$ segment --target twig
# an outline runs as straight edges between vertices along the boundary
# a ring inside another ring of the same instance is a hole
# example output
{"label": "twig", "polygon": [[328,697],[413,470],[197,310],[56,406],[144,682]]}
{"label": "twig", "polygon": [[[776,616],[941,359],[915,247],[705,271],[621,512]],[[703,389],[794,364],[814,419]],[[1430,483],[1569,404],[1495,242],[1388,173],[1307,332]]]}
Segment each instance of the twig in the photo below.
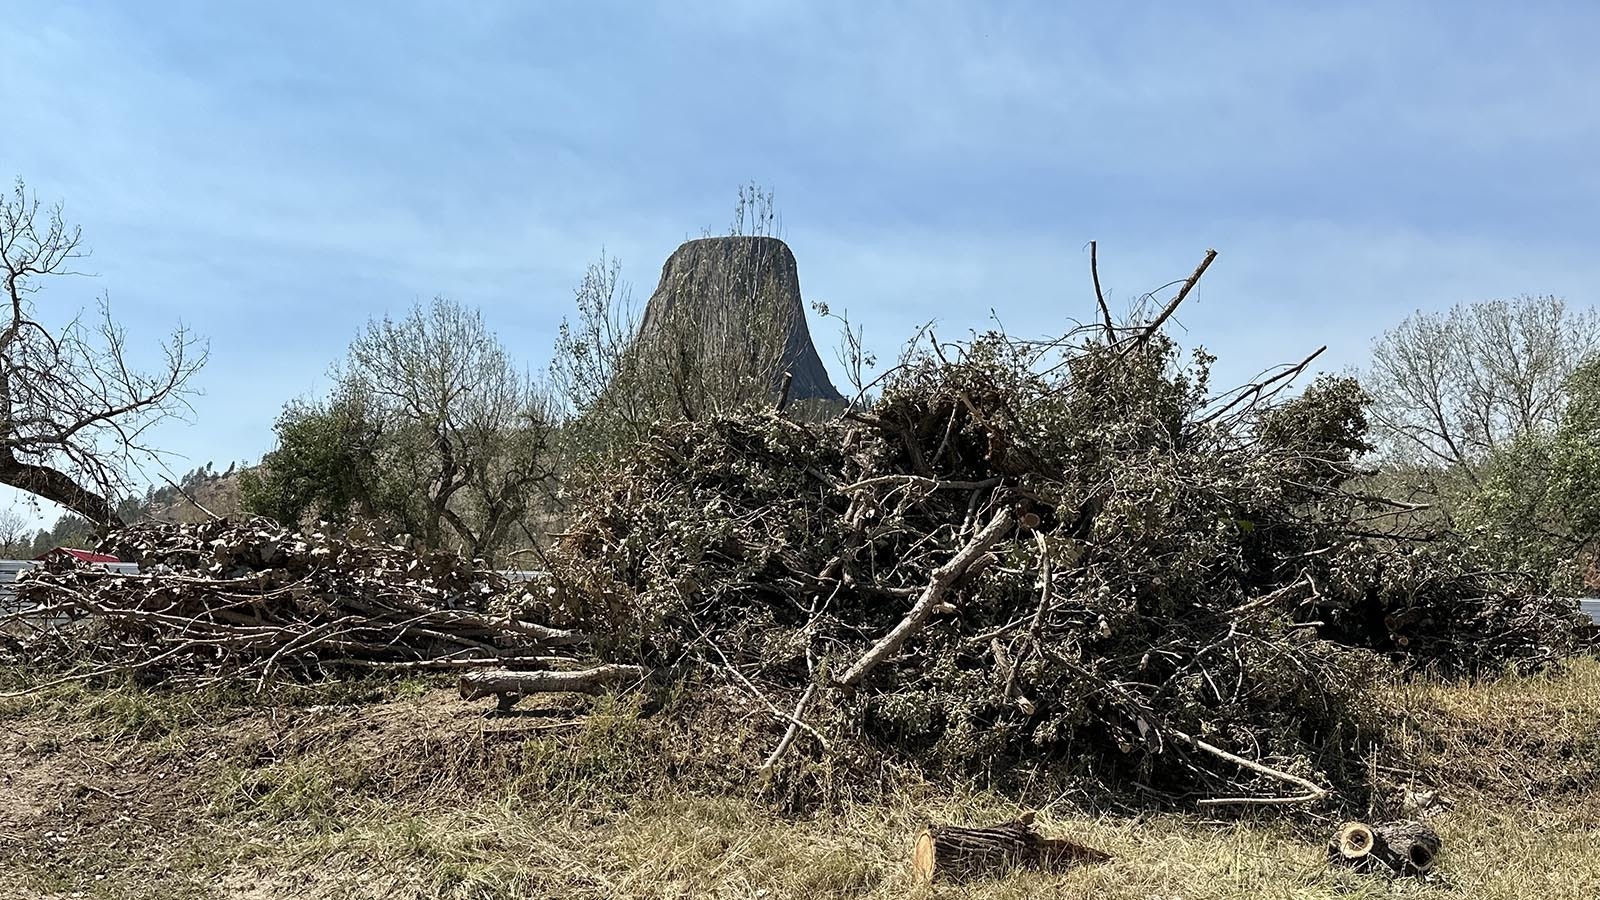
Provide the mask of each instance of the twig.
{"label": "twig", "polygon": [[1209,249],[1202,261],[1180,289],[1178,293],[1136,339],[1133,346],[1141,345],[1148,341],[1175,311],[1188,295],[1217,255],[1217,250]]}
{"label": "twig", "polygon": [[738,670],[720,649],[702,632],[702,637],[724,663],[725,670],[729,673],[754,695],[774,716],[789,723],[791,729],[802,728],[815,737],[826,751],[828,743],[821,734],[801,720],[800,715],[808,700],[803,698],[794,714],[786,714],[774,705],[759,688]]}
{"label": "twig", "polygon": [[[783,757],[793,743],[798,733],[802,728],[822,741],[820,734],[812,727],[804,723],[803,717],[809,705],[818,693],[818,686],[814,681],[803,694],[790,717],[791,722],[782,739],[759,769],[763,775],[769,773]],[[825,740],[823,746],[826,751]]]}
{"label": "twig", "polygon": [[1208,807],[1227,805],[1265,805],[1269,806],[1290,805],[1315,802],[1327,796],[1327,791],[1321,791],[1286,797],[1238,797],[1208,798],[1197,801],[1198,805]]}
{"label": "twig", "polygon": [[1097,257],[1097,241],[1090,241],[1091,273],[1097,301],[1104,321],[1104,325],[1108,343],[1115,339],[1115,327],[1106,301],[1103,294],[1098,270]]}
{"label": "twig", "polygon": [[846,493],[883,484],[921,484],[931,489],[978,490],[997,486],[1004,480],[999,476],[977,481],[943,480],[937,478],[906,474],[893,474],[868,478],[837,489],[842,493]]}
{"label": "twig", "polygon": [[1241,618],[1246,614],[1262,607],[1269,606],[1289,595],[1304,584],[1309,584],[1310,578],[1304,574],[1290,584],[1272,591],[1238,606],[1231,611],[1235,619]]}
{"label": "twig", "polygon": [[1202,805],[1214,805],[1244,803],[1291,803],[1316,801],[1329,795],[1329,790],[1303,778],[1236,755],[1176,729],[1167,728],[1168,733],[1195,748],[1249,770],[1306,789],[1306,795],[1288,798],[1219,798],[1198,801]]}
{"label": "twig", "polygon": [[1324,345],[1297,364],[1264,380],[1241,389],[1233,399],[1221,408],[1199,420],[1195,425],[1204,425],[1217,419],[1242,402],[1247,397],[1253,397],[1259,400],[1267,387],[1277,382],[1295,377],[1306,369],[1312,362],[1328,348]]}
{"label": "twig", "polygon": [[[1042,584],[1039,602],[1028,630],[1027,643],[1013,661],[1004,686],[1003,695],[1011,698],[1016,690],[1016,680],[1021,666],[1036,647],[1043,620],[1052,600],[1052,568],[1048,544],[1043,533],[1036,530],[1034,534],[1040,557],[1041,580]],[[1016,700],[1025,713],[1031,715],[1035,710],[1035,705],[1018,691]]]}
{"label": "twig", "polygon": [[165,475],[161,475],[162,479],[170,486],[178,492],[183,499],[208,516],[214,521],[218,521],[223,518],[200,503],[193,496],[177,483]]}

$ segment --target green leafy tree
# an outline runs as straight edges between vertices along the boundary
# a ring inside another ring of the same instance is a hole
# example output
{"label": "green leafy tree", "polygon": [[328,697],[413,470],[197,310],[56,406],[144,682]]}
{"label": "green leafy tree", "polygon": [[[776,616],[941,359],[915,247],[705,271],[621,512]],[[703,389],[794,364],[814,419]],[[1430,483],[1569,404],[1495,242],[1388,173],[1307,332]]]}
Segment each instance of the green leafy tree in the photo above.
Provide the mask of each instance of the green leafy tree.
{"label": "green leafy tree", "polygon": [[378,474],[379,424],[370,416],[361,395],[341,390],[322,402],[293,401],[286,406],[274,427],[278,442],[259,467],[240,473],[240,490],[245,509],[287,523],[297,523],[309,516],[345,523],[355,514],[370,518],[381,518],[388,504],[382,495],[384,480]]}
{"label": "green leafy tree", "polygon": [[1499,568],[1526,570],[1547,576],[1554,588],[1567,591],[1583,590],[1600,540],[1600,357],[1581,363],[1565,382],[1563,411],[1553,432],[1527,432],[1494,449],[1477,471],[1477,483],[1458,509],[1459,522],[1484,552],[1486,561]]}

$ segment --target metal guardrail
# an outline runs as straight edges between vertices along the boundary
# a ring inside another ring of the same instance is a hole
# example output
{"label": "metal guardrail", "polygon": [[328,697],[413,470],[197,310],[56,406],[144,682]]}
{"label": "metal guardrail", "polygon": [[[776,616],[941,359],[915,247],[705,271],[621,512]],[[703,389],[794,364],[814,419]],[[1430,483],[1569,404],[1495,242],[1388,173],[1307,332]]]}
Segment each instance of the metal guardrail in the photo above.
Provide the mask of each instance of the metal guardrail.
{"label": "metal guardrail", "polygon": [[1592,598],[1588,599],[1580,599],[1578,603],[1580,610],[1586,613],[1596,624],[1600,624],[1600,599]]}
{"label": "metal guardrail", "polygon": [[[15,591],[14,584],[18,575],[42,564],[38,561],[28,560],[0,560],[0,613],[8,614],[20,611]],[[135,563],[92,563],[91,564],[119,574],[138,574],[140,568]]]}

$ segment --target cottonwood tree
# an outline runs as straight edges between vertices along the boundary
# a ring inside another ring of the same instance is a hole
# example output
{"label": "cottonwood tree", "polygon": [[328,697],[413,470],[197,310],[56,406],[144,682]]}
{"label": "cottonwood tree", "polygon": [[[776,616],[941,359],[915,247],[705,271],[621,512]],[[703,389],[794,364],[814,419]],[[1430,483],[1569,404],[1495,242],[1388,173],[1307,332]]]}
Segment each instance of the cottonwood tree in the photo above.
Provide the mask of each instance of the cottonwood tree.
{"label": "cottonwood tree", "polygon": [[31,546],[32,538],[36,530],[32,526],[29,518],[14,507],[0,509],[0,556],[7,558],[20,558]]}
{"label": "cottonwood tree", "polygon": [[1374,342],[1372,362],[1362,381],[1373,400],[1370,412],[1377,441],[1391,461],[1425,467],[1440,467],[1475,482],[1477,468],[1490,453],[1523,435],[1552,432],[1558,424],[1565,404],[1568,379],[1588,357],[1600,349],[1600,318],[1593,309],[1573,309],[1557,296],[1523,296],[1510,300],[1496,300],[1460,305],[1444,313],[1416,313]]}
{"label": "cottonwood tree", "polygon": [[1600,530],[1600,467],[1592,462],[1600,457],[1600,361],[1600,316],[1592,309],[1574,309],[1555,296],[1527,296],[1463,305],[1443,313],[1417,313],[1377,341],[1364,385],[1374,398],[1369,413],[1385,465],[1375,481],[1382,491],[1427,503],[1413,523],[1427,528],[1446,524],[1471,537],[1488,567],[1530,572],[1562,590],[1573,588],[1583,560],[1593,557]]}
{"label": "cottonwood tree", "polygon": [[80,229],[65,222],[60,207],[46,207],[19,181],[0,203],[0,271],[5,309],[0,315],[0,482],[54,502],[105,528],[121,522],[114,499],[129,485],[130,475],[160,452],[148,442],[152,427],[189,412],[190,380],[206,361],[207,347],[181,326],[160,346],[160,362],[149,370],[135,364],[124,329],[114,321],[105,300],[87,321],[80,313],[40,313],[36,300],[44,279],[76,273],[74,267],[84,255]]}
{"label": "cottonwood tree", "polygon": [[552,450],[553,416],[546,393],[516,364],[476,311],[439,297],[399,319],[372,320],[351,344],[347,358],[336,371],[336,386],[326,402],[290,404],[278,425],[279,445],[243,487],[248,507],[292,522],[308,512],[333,517],[375,517],[428,548],[450,547],[474,557],[492,557],[518,525],[554,490],[555,462]]}

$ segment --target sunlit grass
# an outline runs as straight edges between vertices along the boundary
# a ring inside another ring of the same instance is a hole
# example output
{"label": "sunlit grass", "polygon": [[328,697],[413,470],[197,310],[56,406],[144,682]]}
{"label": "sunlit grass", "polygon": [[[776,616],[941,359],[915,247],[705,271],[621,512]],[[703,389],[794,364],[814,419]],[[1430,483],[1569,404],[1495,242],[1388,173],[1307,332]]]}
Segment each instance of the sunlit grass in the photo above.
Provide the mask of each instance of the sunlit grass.
{"label": "sunlit grass", "polygon": [[103,786],[121,764],[130,783],[148,775],[132,768],[151,759],[182,760],[165,792],[129,795],[122,824],[112,815],[71,818],[72,840],[50,855],[11,858],[0,897],[202,897],[697,898],[701,897],[1196,898],[1472,898],[1476,900],[1592,900],[1600,895],[1600,796],[1600,663],[1582,659],[1559,675],[1509,678],[1478,685],[1411,683],[1387,692],[1403,722],[1396,745],[1424,767],[1441,804],[1427,815],[1445,841],[1435,878],[1396,882],[1328,870],[1323,840],[1336,823],[1296,823],[1267,813],[1229,822],[1180,811],[1141,815],[1100,813],[1048,802],[1039,818],[1042,829],[1110,851],[1113,862],[1056,875],[1021,873],[982,885],[922,887],[909,872],[910,841],[927,822],[998,822],[1021,812],[1014,798],[970,785],[933,784],[908,775],[879,797],[824,804],[806,816],[782,816],[749,777],[714,786],[685,775],[697,770],[748,771],[747,761],[722,749],[738,745],[736,733],[674,732],[626,698],[604,698],[582,712],[583,724],[549,728],[491,719],[439,690],[383,691],[384,702],[330,710],[118,689],[63,688],[0,712],[18,735],[62,734],[61,746],[40,748],[17,764],[71,768],[92,752],[113,765],[94,769]]}

